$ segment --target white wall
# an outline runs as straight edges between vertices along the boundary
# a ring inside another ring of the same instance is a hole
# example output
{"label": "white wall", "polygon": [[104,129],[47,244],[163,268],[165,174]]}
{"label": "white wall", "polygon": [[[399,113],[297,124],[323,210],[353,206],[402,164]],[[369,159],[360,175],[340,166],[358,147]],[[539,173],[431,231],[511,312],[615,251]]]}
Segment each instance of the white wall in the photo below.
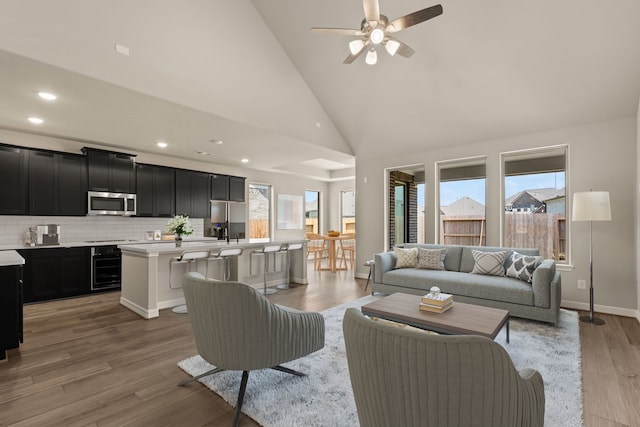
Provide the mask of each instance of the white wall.
{"label": "white wall", "polygon": [[[638,288],[636,281],[635,235],[633,231],[635,221],[636,146],[636,118],[629,118],[537,133],[399,156],[395,158],[368,159],[358,155],[356,167],[357,192],[356,196],[358,233],[357,262],[360,267],[372,253],[384,250],[384,169],[410,164],[424,163],[426,168],[427,242],[435,241],[436,218],[435,199],[435,164],[439,161],[483,155],[487,155],[487,245],[500,245],[500,217],[502,213],[500,163],[500,152],[564,144],[569,144],[568,196],[578,191],[605,190],[610,192],[613,220],[606,223],[594,223],[593,231],[594,247],[594,279],[596,310],[633,316],[638,305]],[[577,279],[589,279],[589,242],[588,223],[574,223],[567,221],[571,234],[571,266],[562,272],[562,298],[564,307],[588,308],[589,291],[577,289]]]}
{"label": "white wall", "polygon": [[635,213],[636,241],[636,263],[637,267],[636,274],[637,300],[637,306],[636,316],[640,321],[640,217],[640,167],[637,166],[640,165],[640,100],[639,98],[636,123],[636,166],[637,170],[636,179],[636,209]]}

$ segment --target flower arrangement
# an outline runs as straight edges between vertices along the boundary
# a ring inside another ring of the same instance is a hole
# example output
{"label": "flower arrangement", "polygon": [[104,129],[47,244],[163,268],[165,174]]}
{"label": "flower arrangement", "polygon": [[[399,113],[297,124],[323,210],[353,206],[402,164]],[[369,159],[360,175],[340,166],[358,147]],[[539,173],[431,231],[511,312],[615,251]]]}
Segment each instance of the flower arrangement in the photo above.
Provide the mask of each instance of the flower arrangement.
{"label": "flower arrangement", "polygon": [[177,215],[169,221],[166,225],[168,231],[173,233],[179,236],[187,236],[193,234],[193,228],[190,223],[188,215]]}

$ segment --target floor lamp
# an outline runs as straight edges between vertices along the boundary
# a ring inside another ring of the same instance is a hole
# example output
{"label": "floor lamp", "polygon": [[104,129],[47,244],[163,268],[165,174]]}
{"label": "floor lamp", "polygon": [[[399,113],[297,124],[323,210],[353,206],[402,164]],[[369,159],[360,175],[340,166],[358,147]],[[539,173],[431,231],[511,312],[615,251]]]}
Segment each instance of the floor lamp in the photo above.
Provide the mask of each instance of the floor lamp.
{"label": "floor lamp", "polygon": [[600,325],[605,324],[604,320],[594,317],[594,299],[593,276],[592,221],[611,221],[611,216],[609,196],[609,192],[603,191],[590,191],[586,192],[574,193],[573,200],[572,221],[589,221],[590,231],[589,259],[590,279],[590,305],[589,316],[581,316],[580,320],[584,322]]}

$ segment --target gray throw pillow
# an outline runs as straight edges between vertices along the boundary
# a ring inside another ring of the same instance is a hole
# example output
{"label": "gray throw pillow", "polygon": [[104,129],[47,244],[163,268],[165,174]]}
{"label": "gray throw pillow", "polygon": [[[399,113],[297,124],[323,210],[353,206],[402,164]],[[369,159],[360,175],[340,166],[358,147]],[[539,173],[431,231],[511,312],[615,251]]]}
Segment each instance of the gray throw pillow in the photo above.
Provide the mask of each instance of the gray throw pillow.
{"label": "gray throw pillow", "polygon": [[505,276],[504,261],[507,255],[507,251],[493,252],[485,252],[474,250],[471,251],[475,262],[473,269],[470,273],[474,274],[478,274],[498,276]]}
{"label": "gray throw pillow", "polygon": [[542,260],[542,256],[533,256],[521,254],[514,251],[506,262],[506,276],[514,278],[530,283],[532,282],[534,271],[540,264]]}
{"label": "gray throw pillow", "polygon": [[436,249],[432,249],[418,248],[418,257],[417,266],[418,268],[436,270],[445,270],[444,261],[446,253],[446,248]]}

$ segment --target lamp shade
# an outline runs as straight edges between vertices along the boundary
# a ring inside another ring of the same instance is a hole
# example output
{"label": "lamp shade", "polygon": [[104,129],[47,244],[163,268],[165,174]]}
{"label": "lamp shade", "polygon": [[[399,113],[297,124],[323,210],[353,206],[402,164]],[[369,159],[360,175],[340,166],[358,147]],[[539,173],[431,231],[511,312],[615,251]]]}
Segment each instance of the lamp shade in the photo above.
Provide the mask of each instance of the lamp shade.
{"label": "lamp shade", "polygon": [[572,220],[575,221],[611,221],[611,212],[610,207],[609,192],[603,191],[590,191],[588,192],[584,192],[574,193],[573,197]]}

